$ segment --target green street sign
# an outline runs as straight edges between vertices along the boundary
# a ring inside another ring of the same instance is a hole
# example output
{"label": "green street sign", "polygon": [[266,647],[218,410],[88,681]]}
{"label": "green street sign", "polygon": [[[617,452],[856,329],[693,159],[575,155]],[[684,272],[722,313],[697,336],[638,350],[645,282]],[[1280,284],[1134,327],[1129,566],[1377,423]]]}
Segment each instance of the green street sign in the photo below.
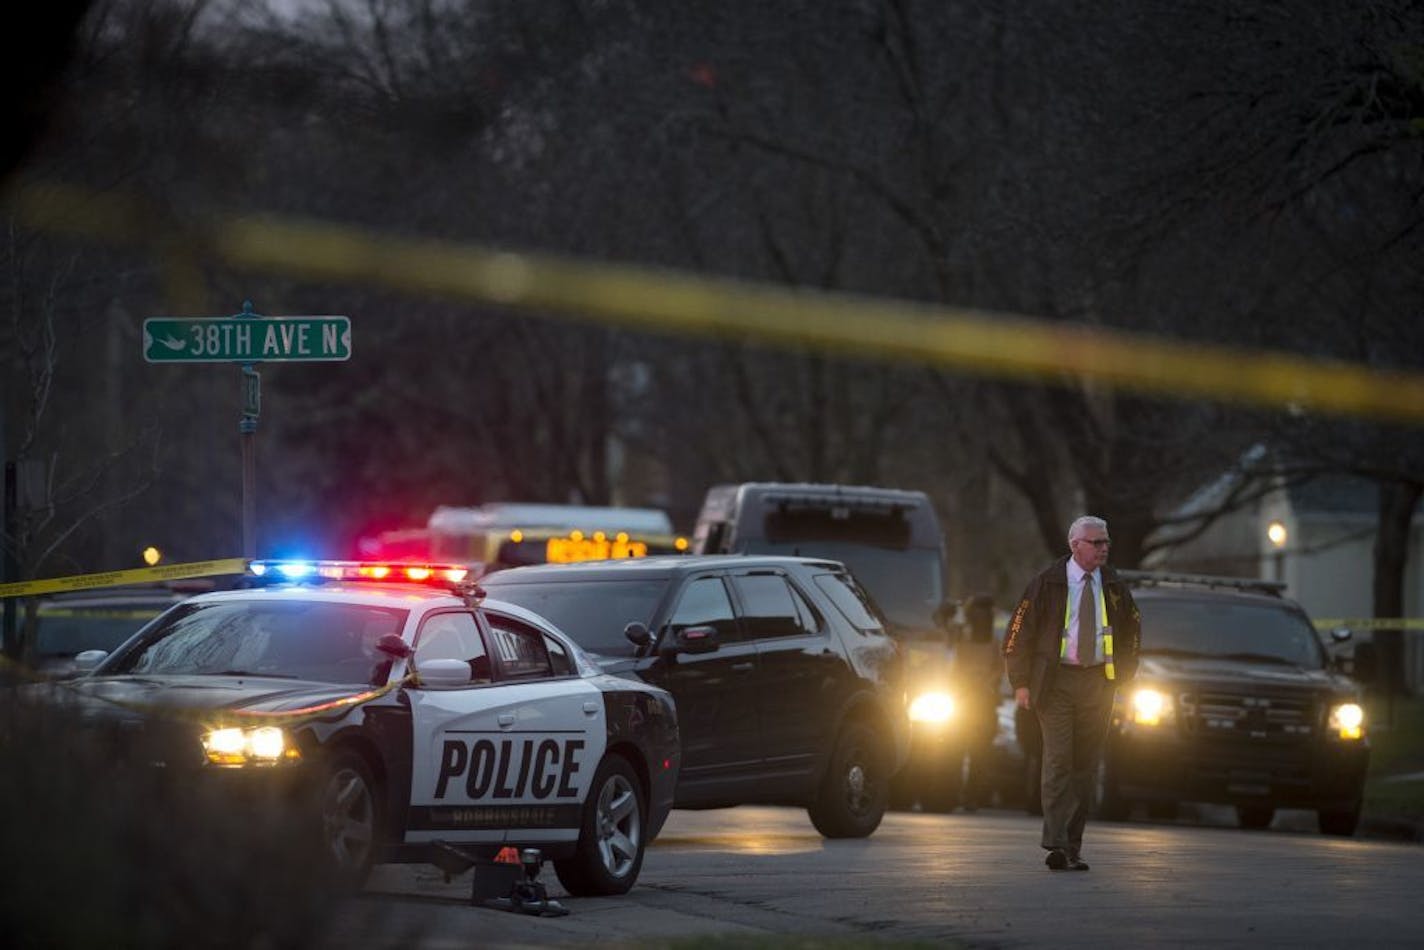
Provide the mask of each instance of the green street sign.
{"label": "green street sign", "polygon": [[145,360],[153,363],[200,362],[343,361],[351,357],[350,319],[344,316],[285,316],[281,317],[235,316],[222,318],[151,318],[144,321],[143,343]]}

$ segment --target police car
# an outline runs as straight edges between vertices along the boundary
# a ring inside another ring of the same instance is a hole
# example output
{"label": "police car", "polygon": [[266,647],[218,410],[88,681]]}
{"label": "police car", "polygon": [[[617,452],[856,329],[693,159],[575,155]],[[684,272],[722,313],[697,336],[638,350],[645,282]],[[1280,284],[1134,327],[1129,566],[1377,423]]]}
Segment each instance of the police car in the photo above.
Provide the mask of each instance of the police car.
{"label": "police car", "polygon": [[[482,598],[461,567],[350,562],[251,562],[253,575],[282,583],[197,595],[168,610],[112,653],[89,652],[77,658],[91,672],[75,680],[32,687],[32,693],[74,704],[88,718],[122,722],[150,739],[146,762],[194,780],[290,782],[311,792],[312,825],[331,870],[349,883],[362,882],[374,862],[430,862],[448,868],[451,854],[489,860],[505,847],[536,848],[553,861],[560,882],[575,896],[625,893],[638,878],[646,845],[659,832],[671,808],[681,755],[675,707],[670,695],[658,687],[604,674],[572,641],[533,612]],[[150,742],[160,732],[170,740],[155,754]]]}

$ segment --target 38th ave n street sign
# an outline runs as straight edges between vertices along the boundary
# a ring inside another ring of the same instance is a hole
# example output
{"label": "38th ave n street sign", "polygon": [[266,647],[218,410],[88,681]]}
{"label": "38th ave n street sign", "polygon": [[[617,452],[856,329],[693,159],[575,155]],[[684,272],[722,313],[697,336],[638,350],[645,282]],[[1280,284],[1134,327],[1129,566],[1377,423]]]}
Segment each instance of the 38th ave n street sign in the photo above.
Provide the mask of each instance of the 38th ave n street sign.
{"label": "38th ave n street sign", "polygon": [[292,316],[264,317],[255,315],[218,318],[151,318],[144,321],[144,357],[147,362],[208,362],[343,361],[351,357],[351,333],[349,317],[341,316]]}

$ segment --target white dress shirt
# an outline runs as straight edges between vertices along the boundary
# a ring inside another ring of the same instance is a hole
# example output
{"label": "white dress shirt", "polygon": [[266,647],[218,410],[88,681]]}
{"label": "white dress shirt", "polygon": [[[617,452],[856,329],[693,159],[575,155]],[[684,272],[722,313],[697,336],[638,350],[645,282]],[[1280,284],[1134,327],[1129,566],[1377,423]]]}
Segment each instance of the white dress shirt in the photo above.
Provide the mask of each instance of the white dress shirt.
{"label": "white dress shirt", "polygon": [[[1076,666],[1078,654],[1078,611],[1082,593],[1084,578],[1089,572],[1084,571],[1071,557],[1067,565],[1068,585],[1068,614],[1066,632],[1068,647],[1063,662]],[[1100,571],[1094,570],[1092,574],[1095,605],[1092,619],[1095,632],[1094,657],[1100,658],[1104,657],[1102,646],[1101,610],[1103,593]],[[1099,659],[1095,662],[1103,662]]]}

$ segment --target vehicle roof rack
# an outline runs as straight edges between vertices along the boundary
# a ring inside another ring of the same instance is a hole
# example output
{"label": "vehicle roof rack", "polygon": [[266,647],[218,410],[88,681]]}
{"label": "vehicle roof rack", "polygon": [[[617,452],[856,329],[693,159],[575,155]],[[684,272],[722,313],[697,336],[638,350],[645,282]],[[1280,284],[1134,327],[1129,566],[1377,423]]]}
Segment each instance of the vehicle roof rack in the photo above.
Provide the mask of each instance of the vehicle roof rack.
{"label": "vehicle roof rack", "polygon": [[1135,586],[1187,586],[1213,588],[1226,588],[1281,596],[1287,587],[1286,582],[1255,578],[1231,577],[1199,574],[1124,570],[1118,570],[1117,577]]}

